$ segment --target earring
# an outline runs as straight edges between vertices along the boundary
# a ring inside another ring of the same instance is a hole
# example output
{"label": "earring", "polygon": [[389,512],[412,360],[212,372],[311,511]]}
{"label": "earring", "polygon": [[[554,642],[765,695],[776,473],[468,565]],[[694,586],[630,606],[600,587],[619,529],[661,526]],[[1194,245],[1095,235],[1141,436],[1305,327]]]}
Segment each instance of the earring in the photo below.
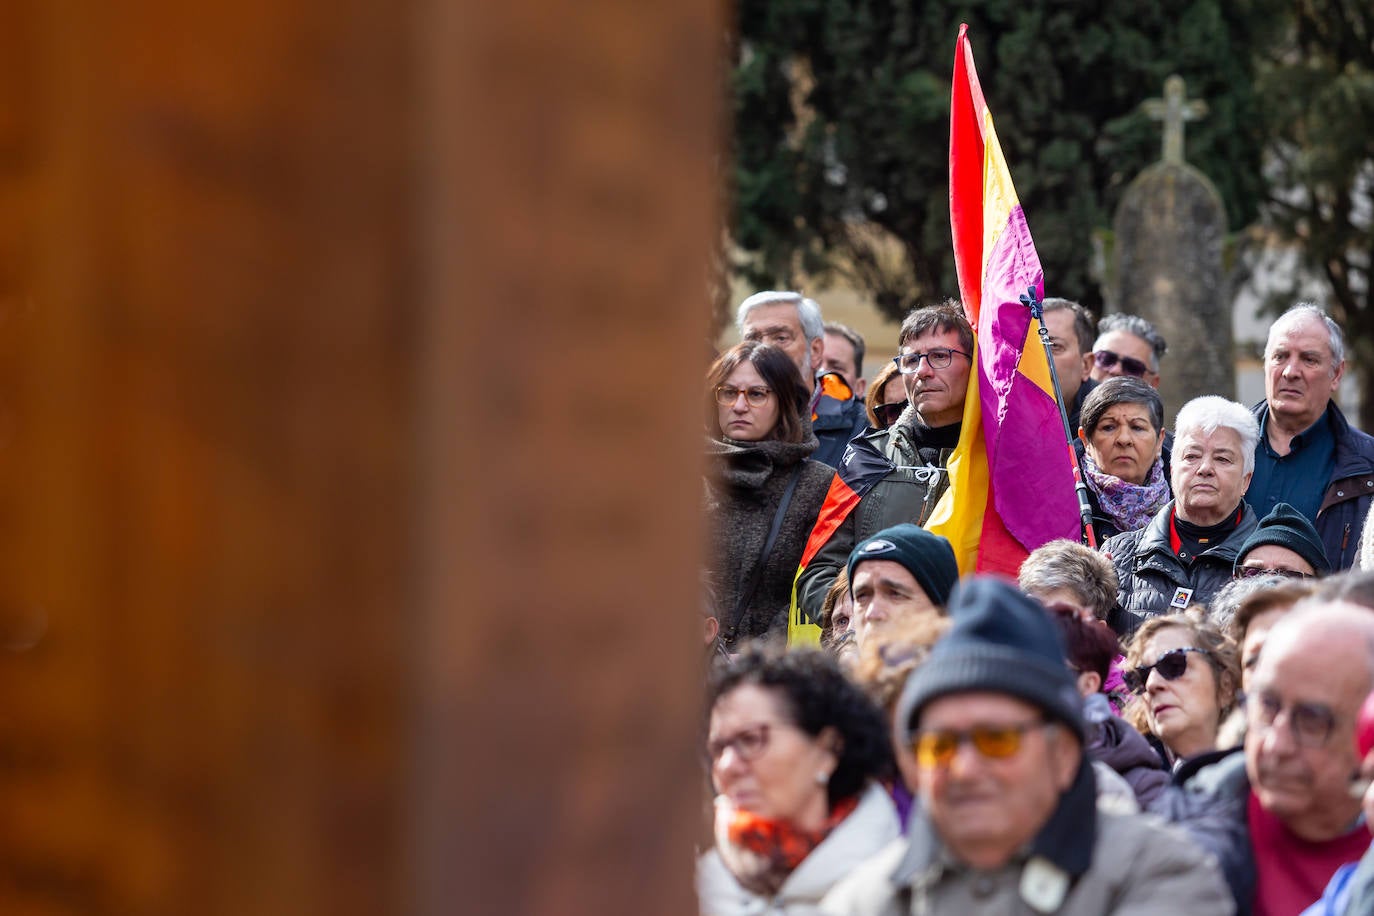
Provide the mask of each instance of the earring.
{"label": "earring", "polygon": [[816,772],[815,777],[816,783],[823,786],[828,784],[830,774],[822,770]]}

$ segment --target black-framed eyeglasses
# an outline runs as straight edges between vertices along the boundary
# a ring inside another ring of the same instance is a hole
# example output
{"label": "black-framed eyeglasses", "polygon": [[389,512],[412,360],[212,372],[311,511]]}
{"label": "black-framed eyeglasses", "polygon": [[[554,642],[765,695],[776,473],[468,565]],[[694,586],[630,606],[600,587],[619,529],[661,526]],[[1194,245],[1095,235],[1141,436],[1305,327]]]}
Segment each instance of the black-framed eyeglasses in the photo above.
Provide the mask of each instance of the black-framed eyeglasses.
{"label": "black-framed eyeglasses", "polygon": [[1314,578],[1312,574],[1292,569],[1277,567],[1273,568],[1262,566],[1248,566],[1242,565],[1236,569],[1234,579],[1246,579],[1269,575],[1285,578],[1302,580]]}
{"label": "black-framed eyeglasses", "polygon": [[1149,367],[1141,361],[1131,357],[1122,356],[1110,350],[1098,350],[1093,353],[1094,364],[1099,368],[1105,371],[1112,369],[1119,362],[1125,374],[1136,377],[1142,377],[1149,371]]}
{"label": "black-framed eyeglasses", "polygon": [[901,374],[914,374],[918,371],[921,360],[925,359],[932,369],[943,369],[951,365],[953,354],[959,354],[971,360],[971,354],[952,348],[938,347],[922,352],[916,352],[901,354],[893,359]]}
{"label": "black-framed eyeglasses", "polygon": [[874,414],[882,428],[887,428],[895,424],[907,406],[907,401],[905,401],[874,405]]}
{"label": "black-framed eyeglasses", "polygon": [[747,402],[751,407],[760,407],[764,405],[772,393],[772,389],[762,386],[756,386],[745,389],[723,384],[715,387],[715,398],[718,405],[724,407],[733,406],[741,395],[744,395]]}
{"label": "black-framed eyeglasses", "polygon": [[1206,656],[1210,654],[1205,649],[1194,647],[1182,647],[1163,653],[1152,665],[1144,665],[1123,671],[1123,678],[1126,685],[1133,693],[1140,694],[1144,692],[1149,675],[1152,670],[1158,671],[1161,677],[1170,681],[1178,679],[1186,673],[1188,664],[1188,654],[1197,653]]}
{"label": "black-framed eyeglasses", "polygon": [[768,747],[770,731],[770,723],[761,723],[741,730],[728,738],[709,740],[706,747],[708,758],[713,766],[718,764],[727,749],[733,749],[738,757],[745,761],[751,761],[759,757]]}
{"label": "black-framed eyeglasses", "polygon": [[1337,716],[1329,707],[1315,703],[1295,703],[1285,706],[1280,698],[1268,692],[1262,692],[1257,695],[1243,697],[1242,702],[1251,726],[1266,729],[1274,727],[1280,715],[1285,714],[1290,732],[1298,745],[1309,748],[1322,748],[1328,742],[1336,724]]}

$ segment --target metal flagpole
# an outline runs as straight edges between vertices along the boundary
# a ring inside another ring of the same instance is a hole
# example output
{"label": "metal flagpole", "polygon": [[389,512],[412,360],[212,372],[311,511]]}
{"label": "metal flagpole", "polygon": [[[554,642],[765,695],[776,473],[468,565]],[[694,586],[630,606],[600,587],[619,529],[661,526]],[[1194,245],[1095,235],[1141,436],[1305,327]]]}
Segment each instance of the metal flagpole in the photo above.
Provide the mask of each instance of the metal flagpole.
{"label": "metal flagpole", "polygon": [[1057,374],[1049,333],[1043,321],[1043,301],[1037,296],[1035,286],[1030,286],[1027,293],[1019,297],[1021,303],[1029,308],[1036,322],[1039,336],[1047,357],[1054,395],[1059,411],[1073,473],[1076,494],[1079,508],[1083,542],[1090,547],[1096,549],[1098,545],[1092,521],[1092,511],[1087,488],[1076,455],[1074,444],[1075,432],[1071,429],[1066,407]]}

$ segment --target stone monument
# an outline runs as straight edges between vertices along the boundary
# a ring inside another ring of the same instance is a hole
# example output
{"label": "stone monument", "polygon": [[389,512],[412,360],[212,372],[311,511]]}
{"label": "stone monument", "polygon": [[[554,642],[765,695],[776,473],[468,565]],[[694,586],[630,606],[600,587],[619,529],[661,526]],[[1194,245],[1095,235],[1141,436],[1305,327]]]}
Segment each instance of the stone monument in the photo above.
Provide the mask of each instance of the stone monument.
{"label": "stone monument", "polygon": [[1190,399],[1207,393],[1235,397],[1231,305],[1221,260],[1227,221],[1222,199],[1210,180],[1184,160],[1184,124],[1206,114],[1205,102],[1187,100],[1183,78],[1174,75],[1165,80],[1164,98],[1146,101],[1142,107],[1150,117],[1163,122],[1162,159],[1141,172],[1126,191],[1114,217],[1113,269],[1107,292],[1107,313],[1120,312],[1138,315],[1154,323],[1170,344],[1162,363],[1160,389],[1169,425],[1179,408]]}

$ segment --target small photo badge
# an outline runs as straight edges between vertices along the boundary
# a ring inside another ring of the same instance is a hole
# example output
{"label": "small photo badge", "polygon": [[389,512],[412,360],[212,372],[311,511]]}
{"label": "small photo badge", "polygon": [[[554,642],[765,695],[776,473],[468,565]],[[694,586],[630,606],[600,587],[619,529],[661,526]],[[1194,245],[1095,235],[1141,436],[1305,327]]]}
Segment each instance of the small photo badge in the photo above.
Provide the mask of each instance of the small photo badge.
{"label": "small photo badge", "polygon": [[1194,589],[1188,588],[1178,588],[1175,593],[1170,603],[1170,607],[1182,609],[1188,606]]}

